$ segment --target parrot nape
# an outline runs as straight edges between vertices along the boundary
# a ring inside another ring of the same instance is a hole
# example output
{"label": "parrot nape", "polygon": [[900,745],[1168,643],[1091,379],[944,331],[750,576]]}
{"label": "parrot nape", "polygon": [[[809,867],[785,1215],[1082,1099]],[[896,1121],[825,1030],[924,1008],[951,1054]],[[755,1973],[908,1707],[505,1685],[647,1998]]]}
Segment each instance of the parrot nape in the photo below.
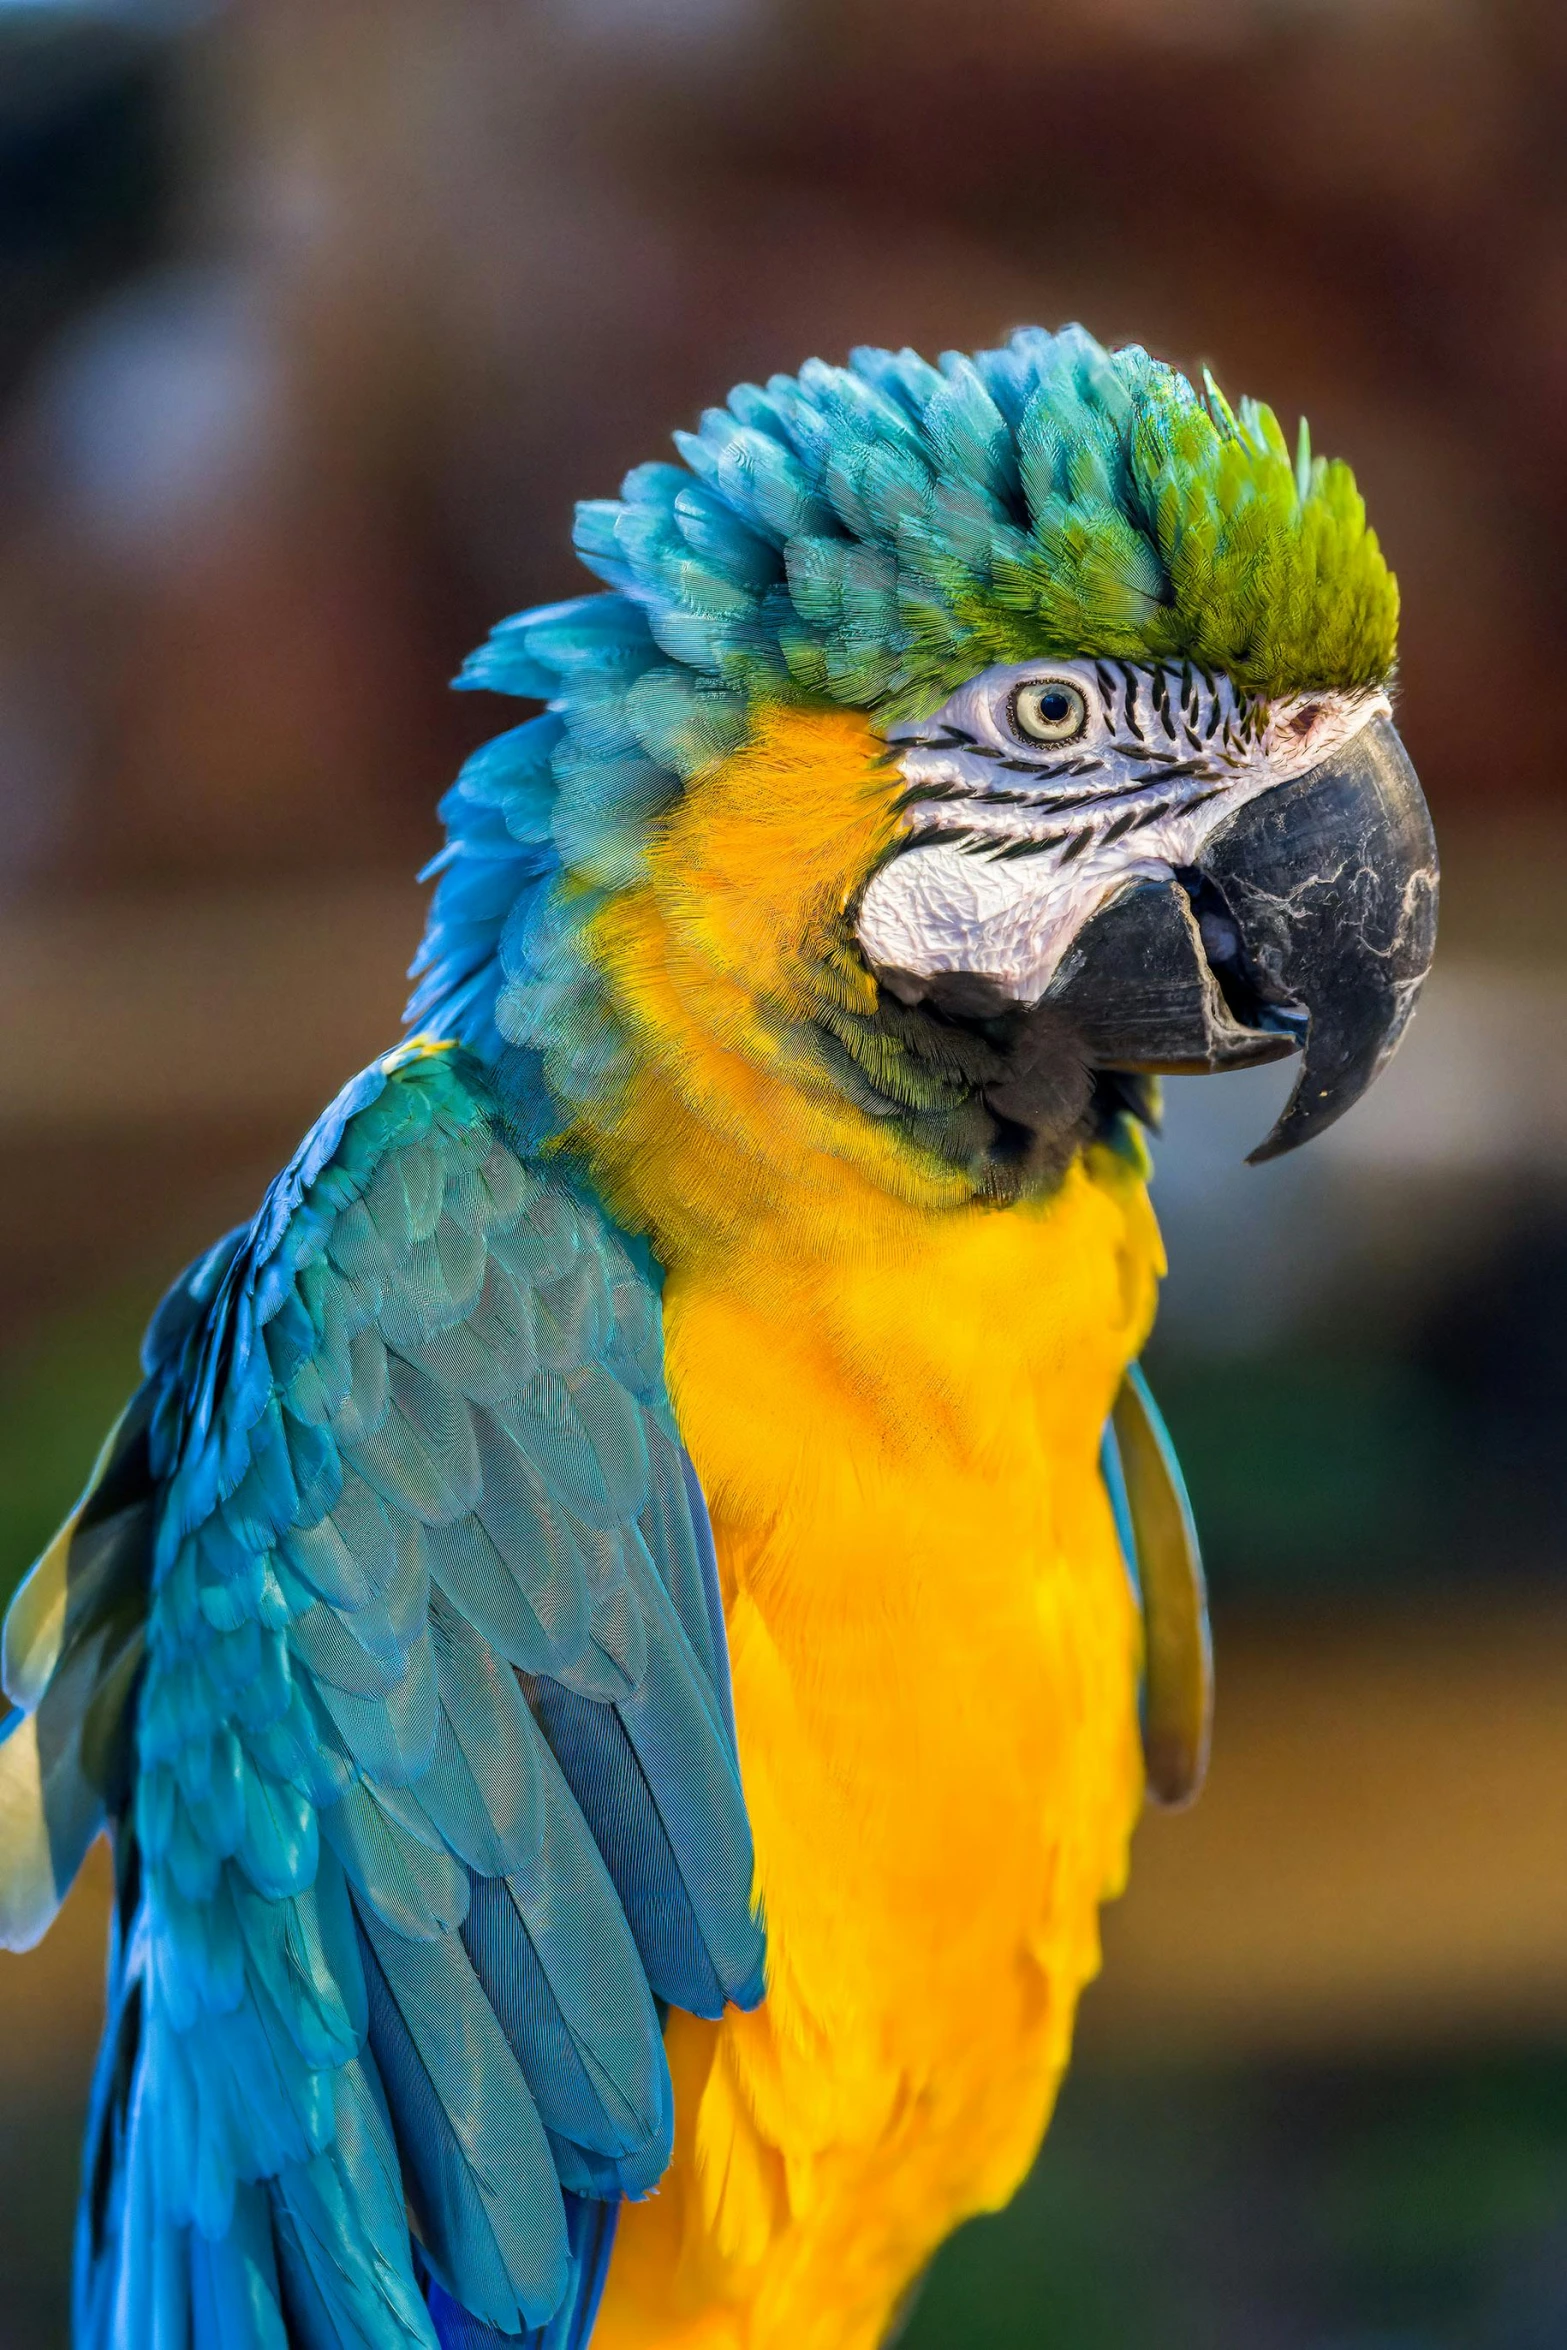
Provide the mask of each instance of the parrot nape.
{"label": "parrot nape", "polygon": [[874,348],[747,386],[577,520],[576,546],[605,589],[504,622],[460,682],[545,706],[475,754],[442,805],[447,829],[404,1042],[345,1087],[245,1226],[176,1282],[146,1335],[143,1382],[5,1624],[0,1929],[13,1948],[36,1941],[105,1826],[117,1882],[106,2021],[85,2158],[74,2289],[79,2350],[480,2350],[873,2350],[948,2231],[1013,2194],[1040,2144],[1141,1800],[1192,1792],[1207,1740],[1206,1619],[1180,1476],[1137,1368],[1163,1260],[1145,1185],[1159,1071],[1227,1070],[1298,1050],[1299,1082],[1261,1157],[1328,1126],[1370,1083],[1405,1025],[1433,950],[1437,861],[1423,799],[1390,717],[1397,593],[1346,467],[1288,449],[1272,413],[1074,328],[939,362]]}

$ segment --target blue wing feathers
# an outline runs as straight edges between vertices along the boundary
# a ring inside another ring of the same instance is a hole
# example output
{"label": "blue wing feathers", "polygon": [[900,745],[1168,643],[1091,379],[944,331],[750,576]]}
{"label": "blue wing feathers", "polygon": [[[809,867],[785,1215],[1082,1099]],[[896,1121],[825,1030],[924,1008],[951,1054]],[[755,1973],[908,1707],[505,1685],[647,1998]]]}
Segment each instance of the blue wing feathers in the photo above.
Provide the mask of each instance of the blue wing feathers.
{"label": "blue wing feathers", "polygon": [[[98,1639],[49,1660],[42,1583],[6,1641],[26,1724],[100,1715],[84,1816],[49,1820],[60,1884],[27,1891],[24,1924],[62,1891],[84,1833],[128,1803],[128,1718],[135,1717],[134,1804],[120,1831],[121,1921],[79,2237],[77,2319],[82,2350],[124,2341],[187,2350],[368,2350],[505,2341],[572,2350],[590,2331],[620,2200],[655,2185],[672,2146],[672,2098],[654,1998],[707,2014],[761,1993],[761,1960],[710,1531],[664,1397],[656,1288],[589,1198],[521,1162],[474,1065],[447,1050],[409,1047],[345,1088],[246,1230],[211,1250],[159,1310],[144,1349],[148,1383],[51,1570]],[[527,728],[501,760],[541,755]],[[491,920],[483,893],[453,919]]]}
{"label": "blue wing feathers", "polygon": [[533,1686],[534,1703],[572,1792],[602,1852],[655,1995],[698,2015],[717,2016],[724,2006],[725,1990],[693,1914],[689,1891],[660,1809],[619,1710],[587,1700],[568,1687],[541,1681]]}
{"label": "blue wing feathers", "polygon": [[[718,1700],[722,1722],[732,1747],[736,1739],[727,1637],[715,1547],[706,1502],[690,1458],[681,1447],[679,1458],[681,1483],[687,1507],[700,1604],[695,1593],[683,1602],[676,1596],[689,1637],[702,1658]],[[654,1546],[655,1555],[683,1554],[684,1525],[672,1508],[660,1525],[669,1529]],[[689,1578],[682,1573],[679,1589],[683,1589]]]}
{"label": "blue wing feathers", "polygon": [[565,2221],[556,2173],[541,2122],[516,2061],[456,1935],[425,1944],[407,1943],[375,1921],[366,1921],[371,2041],[403,2159],[404,2174],[427,2257],[455,2299],[504,2331],[518,2332],[553,2315],[567,2281]]}
{"label": "blue wing feathers", "polygon": [[384,2093],[372,2066],[361,2055],[334,2076],[335,2128],[331,2146],[307,2164],[287,2167],[269,2187],[283,2300],[291,2341],[304,2350],[404,2350],[407,2344],[435,2350],[436,2339],[411,2257],[407,2256],[403,2176]]}
{"label": "blue wing feathers", "polygon": [[531,2350],[583,2350],[589,2339],[608,2272],[618,2206],[569,2194],[565,2199],[571,2283],[555,2316],[543,2327],[521,2336],[499,2332],[463,2309],[432,2279],[428,2298],[441,2350]]}
{"label": "blue wing feathers", "polygon": [[[524,1911],[510,1885],[492,1878],[475,1880],[462,1938],[472,1966],[534,2095],[552,2146],[561,2143],[581,2154],[613,2158],[615,2194],[641,2194],[655,2184],[669,2158],[669,2102],[663,2069],[647,2059],[657,2033],[649,2034],[646,1989],[624,1985],[624,2009],[635,2029],[616,2032],[613,2012],[599,2050],[575,2036],[529,1933]],[[592,1963],[592,1953],[580,1950],[573,1957]]]}
{"label": "blue wing feathers", "polygon": [[[467,1912],[469,1888],[466,1870],[446,1848],[433,1849],[394,1809],[389,1795],[380,1799],[368,1784],[359,1781],[323,1814],[322,1833],[338,1857],[361,1903],[406,1939],[436,1939],[459,1928]],[[421,1811],[419,1821],[428,1831],[429,1823]]]}
{"label": "blue wing feathers", "polygon": [[264,2193],[252,2187],[237,2197],[234,2217],[226,2234],[213,2242],[194,2232],[189,2241],[192,2336],[199,2343],[210,2341],[222,2350],[290,2350],[284,2326],[270,2201]]}

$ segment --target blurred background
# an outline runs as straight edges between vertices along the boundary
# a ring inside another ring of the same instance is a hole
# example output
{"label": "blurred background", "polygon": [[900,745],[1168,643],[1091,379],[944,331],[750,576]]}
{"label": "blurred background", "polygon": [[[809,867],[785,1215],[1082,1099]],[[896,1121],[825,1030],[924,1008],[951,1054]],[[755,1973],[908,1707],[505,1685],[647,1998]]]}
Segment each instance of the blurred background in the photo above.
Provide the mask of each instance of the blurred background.
{"label": "blurred background", "polygon": [[[1400,1061],[1356,1116],[1298,1160],[1246,1170],[1288,1072],[1172,1086],[1158,1188],[1174,1265],[1152,1366],[1191,1477],[1214,1580],[1220,1697],[1212,1781],[1195,1814],[1144,1825],[1056,2130],[1019,2204],[948,2248],[906,2336],[911,2350],[1543,2350],[1567,2337],[1567,817],[1557,694],[1567,613],[1567,15],[1556,0],[245,0],[90,7],[0,0],[0,1572],[7,1589],[72,1498],[133,1373],[139,1326],[172,1272],[242,1214],[336,1084],[394,1036],[439,790],[503,710],[444,683],[496,615],[586,585],[567,552],[571,498],[602,493],[733,381],[873,339],[934,351],[1073,316],[1310,416],[1316,446],[1351,456],[1405,590],[1401,720],[1444,839],[1444,935],[1437,973]],[[9,2350],[63,2346],[69,2207],[101,1967],[102,1871],[40,1953],[0,1962],[0,2342]]]}

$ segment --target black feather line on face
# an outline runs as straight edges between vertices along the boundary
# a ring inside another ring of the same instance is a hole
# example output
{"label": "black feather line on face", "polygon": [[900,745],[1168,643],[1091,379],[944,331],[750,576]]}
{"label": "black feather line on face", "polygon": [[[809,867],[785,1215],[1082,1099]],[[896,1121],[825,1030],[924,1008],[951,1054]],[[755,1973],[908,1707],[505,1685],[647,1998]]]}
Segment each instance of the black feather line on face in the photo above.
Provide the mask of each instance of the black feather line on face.
{"label": "black feather line on face", "polygon": [[1104,763],[1097,758],[1080,756],[1048,767],[1027,758],[1008,754],[997,756],[997,764],[1009,771],[1033,775],[1042,782],[1098,770]]}
{"label": "black feather line on face", "polygon": [[[1063,813],[1114,805],[1126,796],[1124,792],[1109,794],[1091,791],[1032,798],[1026,795],[1019,795],[1024,804],[1035,806],[1042,817],[1051,818]],[[1164,776],[1162,771],[1154,781],[1163,782]]]}
{"label": "black feather line on face", "polygon": [[892,801],[893,812],[900,813],[917,804],[949,801],[987,796],[974,793],[957,781],[912,782]]}
{"label": "black feather line on face", "polygon": [[1212,762],[1205,756],[1173,760],[1161,766],[1157,778],[1160,783],[1190,776],[1206,779],[1214,775]]}
{"label": "black feather line on face", "polygon": [[913,851],[943,844],[964,849],[971,847],[983,848],[986,835],[969,827],[933,826],[914,830],[891,845],[882,864]]}
{"label": "black feather line on face", "polygon": [[957,749],[983,750],[972,735],[948,722],[943,722],[937,732],[931,735],[904,736],[889,744],[888,749],[895,757],[913,749],[940,751]]}
{"label": "black feather line on face", "polygon": [[990,851],[990,861],[1003,861],[1020,859],[1045,853],[1058,846],[1070,836],[1062,831],[1038,836],[1016,836],[1004,838],[999,845]]}

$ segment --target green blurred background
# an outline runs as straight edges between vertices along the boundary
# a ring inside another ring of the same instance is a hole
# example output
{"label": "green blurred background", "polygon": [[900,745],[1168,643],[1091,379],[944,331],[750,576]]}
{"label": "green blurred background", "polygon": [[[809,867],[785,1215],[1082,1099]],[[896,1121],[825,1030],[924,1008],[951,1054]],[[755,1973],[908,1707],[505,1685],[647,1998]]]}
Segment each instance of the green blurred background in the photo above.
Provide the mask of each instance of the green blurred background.
{"label": "green blurred background", "polygon": [[[1567,866],[1559,712],[1567,596],[1567,17],[1557,0],[267,0],[88,7],[0,0],[0,1583],[8,1587],[68,1504],[133,1373],[138,1327],[171,1272],[241,1214],[335,1085],[394,1034],[439,789],[500,713],[443,690],[462,653],[499,613],[579,586],[566,546],[571,497],[602,493],[733,381],[872,339],[938,349],[1072,316],[1310,415],[1317,446],[1351,456],[1406,591],[1401,718],[1444,838],[1444,945],[1424,1009],[1394,1069],[1352,1119],[1296,1161],[1246,1170],[1288,1073],[1171,1086],[1157,1188],[1173,1264],[1152,1364],[1192,1480],[1214,1582],[1221,1695],[1212,1785],[1195,1814],[1144,1826],[1055,2132],[1019,2203],[948,2248],[910,2324],[912,2350],[1542,2350],[1567,2338]],[[0,2350],[62,2345],[70,2197],[100,1965],[101,1871],[41,1952],[0,1962]]]}

